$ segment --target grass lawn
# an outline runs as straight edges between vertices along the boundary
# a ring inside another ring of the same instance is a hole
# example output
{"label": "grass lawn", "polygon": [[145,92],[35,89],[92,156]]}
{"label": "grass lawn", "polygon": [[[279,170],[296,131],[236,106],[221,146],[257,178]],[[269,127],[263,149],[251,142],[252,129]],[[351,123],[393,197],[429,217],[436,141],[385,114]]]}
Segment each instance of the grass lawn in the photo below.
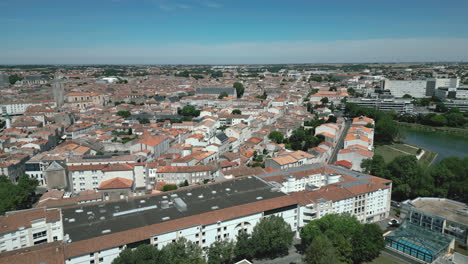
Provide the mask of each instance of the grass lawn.
{"label": "grass lawn", "polygon": [[[375,150],[375,154],[379,154],[379,155],[383,156],[384,160],[388,163],[398,156],[405,155],[417,155],[418,148],[420,147],[407,144],[391,144],[389,145],[376,146]],[[420,158],[419,162],[426,165],[430,164],[435,158],[435,156],[438,154],[426,149],[422,149],[425,151],[424,155]]]}
{"label": "grass lawn", "polygon": [[400,262],[395,261],[395,260],[388,256],[382,255],[382,254],[377,258],[375,259],[371,262],[365,263],[368,264],[399,264]]}

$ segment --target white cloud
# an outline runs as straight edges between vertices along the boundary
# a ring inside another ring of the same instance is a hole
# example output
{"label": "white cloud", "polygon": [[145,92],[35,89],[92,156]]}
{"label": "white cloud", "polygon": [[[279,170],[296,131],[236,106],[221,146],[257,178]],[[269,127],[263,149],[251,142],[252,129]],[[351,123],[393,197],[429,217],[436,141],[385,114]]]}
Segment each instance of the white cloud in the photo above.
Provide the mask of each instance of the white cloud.
{"label": "white cloud", "polygon": [[286,41],[264,42],[246,42],[223,44],[210,44],[206,45],[189,43],[178,43],[148,47],[110,47],[45,49],[0,50],[0,62],[5,63],[139,63],[153,64],[232,63],[316,63],[349,62],[398,62],[421,61],[468,61],[468,38],[429,38],[423,39],[415,38],[413,39],[380,39],[358,40],[322,41]]}

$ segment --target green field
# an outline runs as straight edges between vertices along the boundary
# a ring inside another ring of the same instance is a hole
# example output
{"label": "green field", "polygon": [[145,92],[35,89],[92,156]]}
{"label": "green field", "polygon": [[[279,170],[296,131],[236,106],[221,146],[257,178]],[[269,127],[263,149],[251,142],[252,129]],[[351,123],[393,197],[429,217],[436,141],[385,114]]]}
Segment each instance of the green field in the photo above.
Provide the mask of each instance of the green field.
{"label": "green field", "polygon": [[[392,144],[389,145],[376,146],[375,150],[375,154],[379,154],[379,155],[383,156],[384,160],[388,163],[398,156],[405,155],[415,155],[416,157],[419,147],[407,144]],[[419,160],[420,164],[430,165],[435,158],[437,154],[429,150],[422,148],[425,152]]]}

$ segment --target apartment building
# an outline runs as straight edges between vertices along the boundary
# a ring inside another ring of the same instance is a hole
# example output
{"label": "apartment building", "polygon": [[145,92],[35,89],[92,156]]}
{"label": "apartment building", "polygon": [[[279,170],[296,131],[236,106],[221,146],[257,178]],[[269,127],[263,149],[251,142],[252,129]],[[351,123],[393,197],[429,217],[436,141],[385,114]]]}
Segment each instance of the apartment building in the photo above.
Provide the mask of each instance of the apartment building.
{"label": "apartment building", "polygon": [[178,185],[186,181],[190,184],[203,183],[204,180],[212,180],[211,172],[210,171],[210,167],[203,165],[197,165],[195,166],[165,166],[157,167],[154,173],[149,178],[151,182],[164,182],[168,184],[174,184]]}
{"label": "apartment building", "polygon": [[45,243],[50,243],[54,241],[58,241],[63,239],[63,228],[60,210],[58,209],[47,209],[42,208],[38,209],[32,209],[7,213],[5,216],[0,216],[0,226],[2,227],[0,230],[0,252],[10,251],[33,246]]}
{"label": "apartment building", "polygon": [[[389,215],[390,205],[391,181],[351,171],[339,167],[320,164],[312,164],[256,176],[247,176],[195,187],[182,189],[171,192],[141,197],[61,208],[63,228],[63,239],[62,250],[56,250],[55,254],[42,258],[61,256],[65,263],[104,263],[109,264],[126,248],[133,248],[142,244],[150,244],[161,247],[182,237],[199,245],[205,249],[216,241],[227,239],[235,239],[239,232],[245,231],[251,233],[254,227],[262,218],[274,215],[281,216],[297,235],[300,228],[309,222],[327,214],[347,212],[355,216],[362,222],[375,222]],[[12,261],[22,255],[13,253],[0,256],[0,261]],[[37,255],[48,250],[44,247],[33,247],[29,251],[36,251]],[[312,187],[304,181],[315,182],[318,186]],[[57,243],[49,246],[57,247]]]}
{"label": "apartment building", "polygon": [[56,107],[56,103],[53,101],[25,101],[23,102],[13,102],[9,103],[5,102],[1,104],[0,105],[0,111],[1,115],[21,115],[25,113],[29,106],[45,106]]}

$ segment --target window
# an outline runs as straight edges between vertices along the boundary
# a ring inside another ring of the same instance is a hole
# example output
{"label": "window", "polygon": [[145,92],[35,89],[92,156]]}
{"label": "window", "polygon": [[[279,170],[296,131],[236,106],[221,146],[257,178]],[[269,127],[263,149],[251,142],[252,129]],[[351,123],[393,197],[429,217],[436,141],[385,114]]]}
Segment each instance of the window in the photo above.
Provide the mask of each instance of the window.
{"label": "window", "polygon": [[46,236],[47,232],[48,231],[44,231],[40,232],[33,234],[33,239],[36,239],[41,238],[45,236]]}

